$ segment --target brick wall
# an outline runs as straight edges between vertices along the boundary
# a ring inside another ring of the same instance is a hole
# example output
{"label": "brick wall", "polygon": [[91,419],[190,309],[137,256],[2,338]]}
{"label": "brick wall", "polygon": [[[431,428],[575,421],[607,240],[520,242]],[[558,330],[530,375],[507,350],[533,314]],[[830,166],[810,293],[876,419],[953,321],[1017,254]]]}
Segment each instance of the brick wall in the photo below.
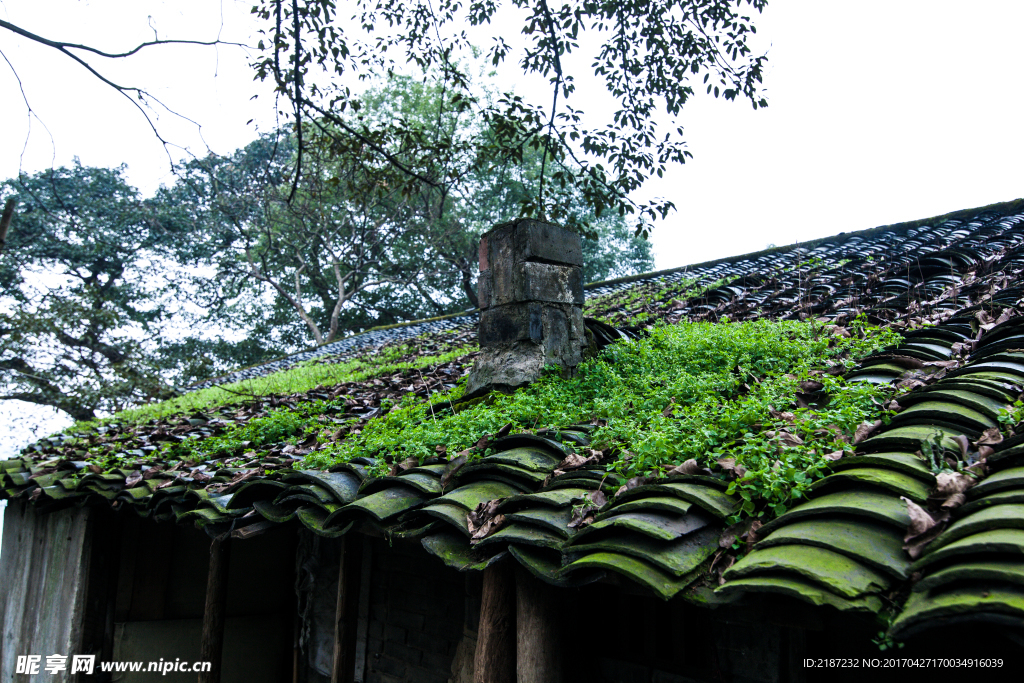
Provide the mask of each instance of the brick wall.
{"label": "brick wall", "polygon": [[370,616],[367,655],[367,683],[443,683],[452,677],[451,665],[464,630],[466,579],[464,575],[446,567],[439,561],[426,555],[418,544],[395,542],[390,545],[384,540],[376,540],[373,545],[372,568],[370,588]]}

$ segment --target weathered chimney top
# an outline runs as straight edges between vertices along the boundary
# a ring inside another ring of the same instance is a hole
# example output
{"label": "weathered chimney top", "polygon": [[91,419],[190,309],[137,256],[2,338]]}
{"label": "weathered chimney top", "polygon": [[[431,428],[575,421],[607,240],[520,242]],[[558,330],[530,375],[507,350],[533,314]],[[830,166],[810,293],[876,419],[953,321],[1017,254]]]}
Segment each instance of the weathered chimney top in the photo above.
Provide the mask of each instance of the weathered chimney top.
{"label": "weathered chimney top", "polygon": [[473,397],[491,390],[510,391],[537,379],[546,365],[555,365],[568,372],[580,362],[585,341],[583,318],[582,241],[580,235],[559,226],[530,219],[521,219],[496,227],[482,236],[479,250],[480,272],[478,295],[481,311],[479,334],[481,352],[470,375],[466,396]]}

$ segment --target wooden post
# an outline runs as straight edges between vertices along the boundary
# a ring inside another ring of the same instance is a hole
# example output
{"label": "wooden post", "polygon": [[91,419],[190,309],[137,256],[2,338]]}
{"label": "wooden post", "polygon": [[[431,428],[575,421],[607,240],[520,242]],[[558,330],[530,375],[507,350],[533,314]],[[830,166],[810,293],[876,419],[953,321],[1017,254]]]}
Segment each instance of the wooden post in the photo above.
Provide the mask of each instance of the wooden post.
{"label": "wooden post", "polygon": [[210,559],[202,633],[200,661],[211,662],[210,672],[201,672],[198,679],[200,683],[220,683],[221,677],[229,560],[230,554],[229,536],[225,535],[214,539],[211,544]]}
{"label": "wooden post", "polygon": [[516,618],[517,634],[516,641],[517,683],[530,683],[541,681],[545,683],[559,683],[563,682],[561,648],[558,624],[559,609],[556,592],[552,586],[538,579],[520,565],[516,572],[516,587],[517,603]]}
{"label": "wooden post", "polygon": [[347,603],[347,576],[345,570],[346,539],[343,535],[340,541],[338,582],[335,621],[335,632],[332,676],[331,683],[345,683],[347,666],[346,657],[346,626],[345,619]]}
{"label": "wooden post", "polygon": [[370,585],[372,565],[372,539],[364,535],[362,543],[362,550],[360,574],[360,582],[354,661],[354,672],[353,679],[355,683],[363,683],[366,679],[366,672],[370,610]]}
{"label": "wooden post", "polygon": [[515,575],[511,562],[503,561],[484,569],[480,616],[474,662],[474,683],[511,683],[515,680],[516,660],[516,646],[514,634],[516,614],[515,609]]}

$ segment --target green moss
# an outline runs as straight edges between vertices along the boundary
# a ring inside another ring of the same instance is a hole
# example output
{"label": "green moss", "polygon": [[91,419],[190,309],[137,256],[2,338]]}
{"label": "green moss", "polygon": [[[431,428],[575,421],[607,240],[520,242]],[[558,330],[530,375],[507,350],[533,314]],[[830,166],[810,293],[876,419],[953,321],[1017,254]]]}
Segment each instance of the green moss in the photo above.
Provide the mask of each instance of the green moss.
{"label": "green moss", "polygon": [[104,420],[93,423],[78,423],[69,429],[74,432],[88,431],[97,424],[112,422],[138,423],[174,415],[187,415],[217,407],[239,403],[270,395],[287,395],[309,391],[318,387],[361,381],[407,369],[423,368],[455,360],[475,350],[475,345],[463,346],[432,355],[414,355],[414,345],[402,344],[380,350],[371,355],[340,363],[332,362],[330,358],[306,362],[285,370],[256,378],[188,393],[170,400],[124,411]]}
{"label": "green moss", "polygon": [[702,285],[698,285],[698,279],[684,279],[672,284],[653,282],[587,299],[584,305],[584,314],[610,324],[621,324],[627,321],[631,326],[644,324],[655,318],[653,314],[639,310],[645,305],[656,304],[662,308],[665,302],[673,300],[686,300],[702,296],[711,291],[731,282],[737,278],[726,278]]}

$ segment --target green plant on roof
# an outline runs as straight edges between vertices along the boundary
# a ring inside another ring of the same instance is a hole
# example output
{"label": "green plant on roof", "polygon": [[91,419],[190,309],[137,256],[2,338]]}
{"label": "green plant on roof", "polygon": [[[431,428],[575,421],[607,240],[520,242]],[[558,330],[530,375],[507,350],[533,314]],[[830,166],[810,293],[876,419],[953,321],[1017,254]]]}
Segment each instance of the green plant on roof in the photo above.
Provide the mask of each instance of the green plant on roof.
{"label": "green plant on roof", "polygon": [[[475,343],[438,349],[436,353],[419,354],[414,343],[403,343],[372,350],[366,354],[348,361],[336,362],[329,358],[304,362],[294,367],[264,376],[188,393],[170,400],[124,411],[96,424],[113,421],[138,422],[181,414],[189,414],[220,406],[239,403],[263,396],[292,394],[311,390],[321,386],[330,386],[347,382],[357,382],[402,370],[424,368],[452,361],[471,353],[477,348]],[[77,431],[88,428],[90,423],[78,423],[70,429]],[[451,344],[446,339],[445,346]]]}
{"label": "green plant on roof", "polygon": [[[742,515],[779,515],[830,467],[826,455],[852,451],[848,437],[860,423],[883,416],[881,405],[891,388],[846,381],[821,369],[847,367],[867,354],[900,341],[896,333],[857,322],[864,335],[838,336],[831,328],[797,321],[761,321],[738,323],[686,323],[656,326],[647,338],[612,344],[596,358],[581,364],[574,378],[564,379],[553,373],[511,395],[492,395],[491,399],[455,412],[446,409],[462,394],[462,385],[423,404],[410,397],[383,417],[368,422],[359,434],[307,456],[309,466],[323,468],[358,457],[375,458],[382,473],[389,463],[415,457],[422,461],[443,452],[453,454],[474,445],[482,435],[496,432],[509,421],[516,432],[603,421],[591,434],[594,449],[611,448],[620,454],[609,467],[628,477],[659,474],[691,458],[706,467],[715,467],[718,460],[733,457],[739,476],[729,487],[743,499]],[[801,408],[795,404],[810,380],[821,384],[820,398]]]}
{"label": "green plant on roof", "polygon": [[882,651],[897,649],[902,649],[906,645],[902,642],[897,642],[885,631],[879,631],[877,637],[871,639],[873,643],[878,646],[879,650]]}
{"label": "green plant on roof", "polygon": [[[612,292],[589,299],[584,304],[584,313],[608,324],[616,324],[616,316],[600,313],[610,309],[621,316],[621,312],[614,309],[629,308],[656,298],[663,301],[673,299],[685,300],[703,296],[713,290],[735,281],[738,277],[719,279],[700,286],[697,278],[684,279],[667,287],[652,291],[649,286],[640,285],[624,290]],[[654,317],[651,313],[634,313],[628,316],[628,323],[636,325],[644,323]]]}
{"label": "green plant on roof", "polygon": [[929,438],[921,440],[921,452],[927,461],[932,472],[936,474],[953,471],[948,467],[944,457],[945,451],[942,443],[943,435],[942,431],[934,431]]}
{"label": "green plant on roof", "polygon": [[1013,434],[1013,427],[1024,419],[1024,401],[1018,398],[1013,404],[999,411],[998,421],[1002,432],[1008,436]]}
{"label": "green plant on roof", "polygon": [[[290,410],[276,410],[265,416],[253,419],[223,435],[211,437],[194,442],[194,450],[202,454],[215,458],[239,453],[247,449],[259,448],[265,445],[278,443],[303,434],[314,428],[310,423],[309,416]],[[311,405],[322,405],[327,402],[317,402]]]}

